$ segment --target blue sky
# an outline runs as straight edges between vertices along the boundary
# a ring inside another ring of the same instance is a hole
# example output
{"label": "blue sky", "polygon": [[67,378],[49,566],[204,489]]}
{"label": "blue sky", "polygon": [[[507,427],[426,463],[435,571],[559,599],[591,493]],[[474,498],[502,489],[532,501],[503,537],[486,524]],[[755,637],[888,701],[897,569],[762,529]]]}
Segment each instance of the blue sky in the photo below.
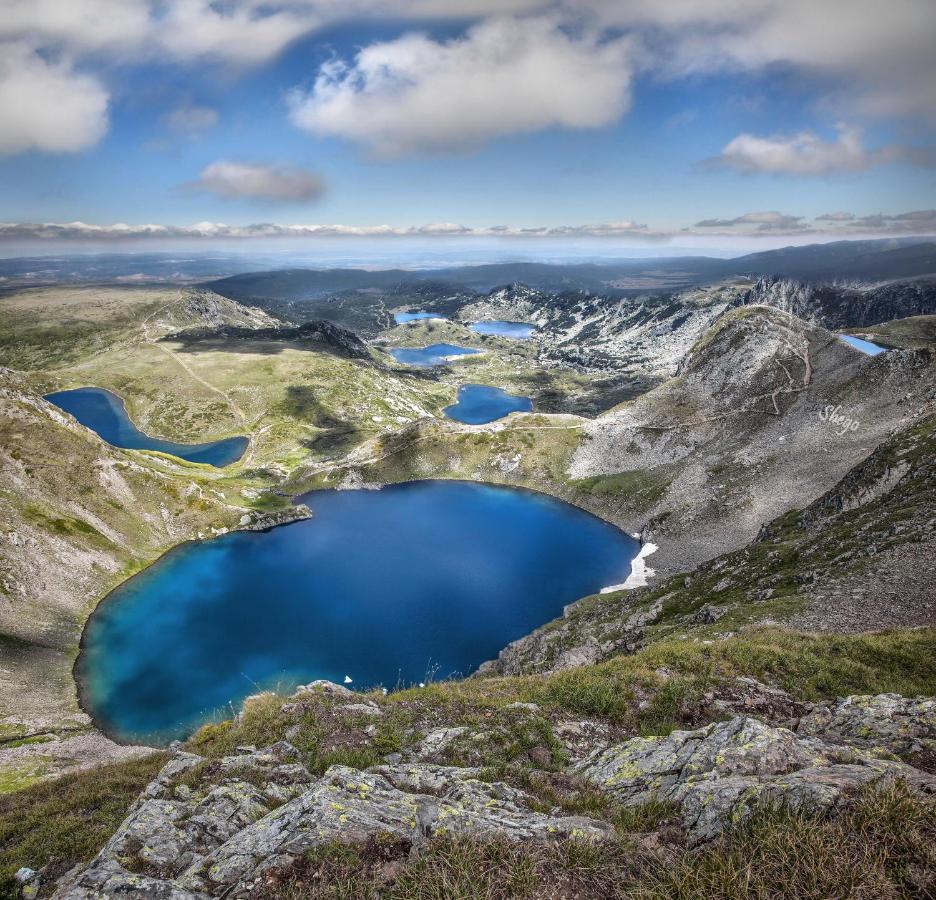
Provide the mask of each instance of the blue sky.
{"label": "blue sky", "polygon": [[[198,223],[222,223],[237,237],[255,237],[254,224],[340,226],[369,237],[374,227],[388,225],[397,236],[442,223],[460,226],[465,240],[489,236],[489,228],[536,229],[533,240],[594,239],[605,250],[656,247],[761,247],[852,235],[936,233],[936,90],[936,26],[930,1],[748,0],[577,2],[458,0],[461,18],[439,16],[440,0],[383,0],[381,21],[339,11],[356,7],[327,0],[233,0],[221,6],[202,0],[123,0],[120,19],[111,0],[76,0],[66,16],[53,0],[0,0],[0,163],[0,237],[35,240],[29,223],[88,223],[98,230],[60,229],[56,241],[129,243],[116,224],[166,226],[172,234],[136,233],[130,243],[205,235]],[[832,22],[851,49],[829,49],[814,34]]]}

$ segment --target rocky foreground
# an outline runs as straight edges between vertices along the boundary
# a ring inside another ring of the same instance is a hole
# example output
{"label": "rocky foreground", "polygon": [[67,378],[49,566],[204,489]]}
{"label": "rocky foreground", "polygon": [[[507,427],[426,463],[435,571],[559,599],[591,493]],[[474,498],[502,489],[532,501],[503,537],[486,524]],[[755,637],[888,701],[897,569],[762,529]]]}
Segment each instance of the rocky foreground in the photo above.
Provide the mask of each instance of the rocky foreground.
{"label": "rocky foreground", "polygon": [[[485,745],[499,727],[440,726],[424,732],[412,729],[399,750],[363,770],[349,765],[332,765],[315,778],[297,747],[285,738],[265,747],[239,746],[221,757],[204,756],[177,744],[167,764],[143,791],[120,826],[91,864],[62,877],[53,895],[62,900],[131,894],[176,900],[184,898],[264,896],[314,851],[337,844],[363,847],[379,840],[398,857],[414,859],[431,840],[446,836],[539,845],[567,841],[598,845],[615,839],[614,811],[666,807],[682,847],[704,847],[767,803],[810,814],[838,815],[862,792],[899,784],[927,804],[936,799],[936,728],[936,701],[881,694],[808,705],[752,679],[740,679],[733,690],[711,700],[723,719],[692,730],[621,740],[601,721],[585,719],[554,724],[555,746],[529,750],[534,774],[528,773],[529,791],[485,768]],[[283,701],[278,713],[293,723],[284,733],[298,737],[309,717],[329,716],[333,734],[353,735],[366,744],[386,712],[380,703],[327,682],[314,682]],[[545,804],[535,776],[538,761],[543,774],[597,795],[592,814],[568,814],[559,804]],[[516,724],[538,727],[543,721],[535,703],[512,703],[506,712]],[[18,876],[29,894],[39,890],[41,875],[25,869]],[[644,848],[675,839],[658,833],[640,837]],[[451,759],[476,760],[477,765],[451,765]],[[269,702],[269,695],[245,703]]]}

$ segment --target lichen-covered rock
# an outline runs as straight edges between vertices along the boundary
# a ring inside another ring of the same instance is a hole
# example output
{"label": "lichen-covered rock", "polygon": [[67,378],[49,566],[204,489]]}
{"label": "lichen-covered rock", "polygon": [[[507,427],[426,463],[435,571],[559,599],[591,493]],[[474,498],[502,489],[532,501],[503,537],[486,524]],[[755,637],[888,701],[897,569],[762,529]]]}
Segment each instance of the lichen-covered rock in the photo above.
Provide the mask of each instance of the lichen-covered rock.
{"label": "lichen-covered rock", "polygon": [[820,811],[831,809],[860,786],[882,780],[904,779],[913,787],[936,793],[936,780],[902,763],[880,759],[867,752],[827,744],[817,739],[800,737],[787,729],[768,726],[753,719],[740,716],[693,731],[676,731],[665,737],[636,738],[594,754],[576,767],[578,773],[628,807],[639,806],[656,800],[676,804],[691,842],[699,844],[715,838],[728,823],[742,820],[760,802],[784,802],[794,807]]}
{"label": "lichen-covered rock", "polygon": [[[86,871],[75,882],[61,885],[55,896],[76,898],[155,890],[146,896],[174,898],[188,895],[153,886],[165,879],[174,878],[200,862],[206,855],[245,828],[309,788],[313,781],[311,774],[297,761],[298,753],[289,743],[282,741],[260,751],[251,749],[222,759],[210,761],[191,753],[177,752],[135,802],[128,815]],[[147,884],[146,889],[136,886],[141,878]],[[181,891],[177,884],[171,889]]]}
{"label": "lichen-covered rock", "polygon": [[[480,781],[479,770],[418,763],[382,767],[366,772],[335,765],[313,784],[299,782],[302,792],[272,811],[264,791],[264,780],[298,775],[295,763],[278,762],[289,745],[282,745],[208,763],[186,754],[171,761],[145,793],[112,839],[86,870],[59,887],[55,897],[68,900],[133,893],[172,900],[206,896],[241,896],[260,875],[288,866],[310,848],[335,841],[362,843],[379,834],[391,834],[417,847],[434,833],[469,834],[480,838],[502,836],[518,841],[545,840],[572,836],[602,840],[613,832],[607,823],[580,817],[551,816],[531,811],[529,795],[505,784]],[[188,799],[164,799],[178,795],[179,772],[196,782]],[[204,772],[223,783],[199,788],[197,775]],[[252,783],[235,780],[244,767],[253,767]]]}
{"label": "lichen-covered rock", "polygon": [[818,736],[828,741],[842,742],[867,747],[879,747],[896,754],[925,750],[936,751],[936,700],[907,698],[891,693],[874,696],[850,696],[831,705],[824,704],[818,705],[800,719],[797,729],[799,735]]}

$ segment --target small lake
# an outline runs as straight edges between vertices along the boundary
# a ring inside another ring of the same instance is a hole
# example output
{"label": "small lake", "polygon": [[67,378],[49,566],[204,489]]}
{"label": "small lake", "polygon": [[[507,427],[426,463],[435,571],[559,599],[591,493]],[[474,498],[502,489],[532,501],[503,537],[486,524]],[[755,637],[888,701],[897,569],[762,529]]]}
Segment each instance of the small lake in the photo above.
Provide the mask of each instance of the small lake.
{"label": "small lake", "polygon": [[219,712],[228,717],[246,695],[267,687],[291,688],[321,677],[357,688],[405,685],[472,671],[513,640],[561,614],[565,604],[627,579],[639,543],[617,528],[569,504],[535,492],[474,482],[424,480],[372,490],[316,491],[299,498],[313,509],[313,518],[264,532],[234,532],[216,539],[182,545],[110,593],[87,622],[77,668],[84,706],[109,733],[123,739],[162,743],[187,734]]}
{"label": "small lake", "polygon": [[465,355],[473,355],[483,352],[479,350],[446,343],[439,343],[420,348],[394,348],[387,351],[399,363],[411,366],[433,366],[444,365],[452,361],[450,358]]}
{"label": "small lake", "polygon": [[248,441],[247,437],[233,437],[201,444],[182,444],[151,437],[139,430],[129,418],[123,400],[115,394],[99,388],[86,387],[47,394],[44,398],[72,416],[84,426],[96,432],[104,441],[118,448],[160,451],[191,462],[210,464],[219,468],[228,465],[239,459],[247,448]]}
{"label": "small lake", "polygon": [[851,335],[839,334],[839,338],[854,348],[868,355],[873,356],[886,352],[886,348],[881,347],[873,343]]}
{"label": "small lake", "polygon": [[526,340],[531,338],[535,330],[534,326],[523,323],[504,321],[491,320],[473,323],[469,326],[470,330],[480,334],[498,336],[518,340]]}
{"label": "small lake", "polygon": [[394,313],[394,317],[396,324],[403,324],[414,321],[435,319],[438,320],[445,320],[446,317],[440,314],[420,311],[421,312],[402,312]]}
{"label": "small lake", "polygon": [[509,394],[499,388],[476,384],[467,384],[459,387],[456,403],[445,408],[443,412],[449,418],[467,424],[485,424],[503,417],[512,412],[532,410],[531,398]]}

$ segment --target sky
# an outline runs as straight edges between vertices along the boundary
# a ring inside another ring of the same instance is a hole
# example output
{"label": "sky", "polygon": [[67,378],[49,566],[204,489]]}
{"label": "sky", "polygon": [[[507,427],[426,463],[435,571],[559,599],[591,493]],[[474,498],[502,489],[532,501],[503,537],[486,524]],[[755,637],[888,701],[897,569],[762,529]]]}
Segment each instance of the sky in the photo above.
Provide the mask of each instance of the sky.
{"label": "sky", "polygon": [[291,246],[306,252],[341,239],[351,246],[462,247],[467,256],[487,247],[518,248],[546,257],[726,253],[839,238],[936,234],[936,0],[217,0],[0,0],[0,252],[62,252],[62,248],[157,249],[162,247]]}

